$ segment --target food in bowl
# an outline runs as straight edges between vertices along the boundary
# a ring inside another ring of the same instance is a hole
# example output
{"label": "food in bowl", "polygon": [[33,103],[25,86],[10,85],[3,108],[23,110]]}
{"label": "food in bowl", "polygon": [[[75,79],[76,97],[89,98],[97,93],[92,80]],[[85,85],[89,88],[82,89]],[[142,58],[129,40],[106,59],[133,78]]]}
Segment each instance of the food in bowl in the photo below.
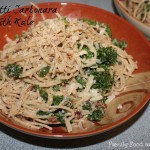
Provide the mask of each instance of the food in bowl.
{"label": "food in bowl", "polygon": [[129,14],[137,19],[144,24],[150,27],[150,0],[118,0],[118,1],[121,5]]}
{"label": "food in bowl", "polygon": [[27,31],[22,32],[22,35],[16,36],[14,41],[8,38],[8,42],[0,53],[0,109],[5,115],[26,128],[37,130],[45,128],[51,131],[53,126],[66,126],[67,132],[72,132],[75,125],[77,125],[81,128],[84,128],[82,124],[86,120],[98,122],[104,117],[107,104],[111,100],[115,98],[115,95],[124,90],[126,81],[133,76],[132,74],[137,67],[137,63],[133,59],[125,50],[127,43],[116,39],[112,39],[112,35],[110,27],[107,24],[84,18],[82,19],[70,19],[57,14],[57,18],[52,19],[48,19],[41,21],[36,25],[31,26]]}

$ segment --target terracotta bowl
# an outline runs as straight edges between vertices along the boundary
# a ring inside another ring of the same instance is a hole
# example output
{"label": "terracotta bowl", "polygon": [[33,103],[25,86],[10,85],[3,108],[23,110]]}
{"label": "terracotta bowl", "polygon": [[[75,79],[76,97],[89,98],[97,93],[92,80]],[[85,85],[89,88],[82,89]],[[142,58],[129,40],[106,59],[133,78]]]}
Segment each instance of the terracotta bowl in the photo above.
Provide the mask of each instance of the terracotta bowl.
{"label": "terracotta bowl", "polygon": [[121,16],[124,18],[136,27],[141,31],[143,32],[146,37],[150,40],[150,26],[144,24],[134,17],[130,15],[120,3],[119,1],[121,0],[114,0],[114,3],[118,12],[120,15]]}
{"label": "terracotta bowl", "polygon": [[[134,60],[138,60],[138,70],[134,73],[135,77],[129,80],[126,86],[127,86],[126,90],[116,97],[115,100],[111,101],[108,106],[106,112],[104,119],[100,123],[90,122],[85,123],[86,130],[82,130],[77,128],[72,131],[74,132],[68,133],[66,132],[65,128],[61,127],[54,127],[52,131],[48,131],[34,130],[28,129],[16,123],[12,120],[8,118],[0,112],[0,122],[6,125],[19,131],[38,136],[50,138],[70,139],[89,136],[101,133],[112,129],[120,125],[125,122],[131,118],[141,110],[146,104],[149,100],[150,96],[150,54],[149,56],[150,48],[150,44],[143,35],[136,28],[120,17],[104,10],[94,7],[86,5],[81,4],[69,3],[41,3],[36,5],[41,8],[46,8],[48,7],[57,8],[57,11],[63,16],[67,16],[71,18],[87,18],[96,20],[102,22],[107,23],[110,27],[112,29],[113,37],[116,37],[118,39],[124,40],[128,43],[127,52],[133,56]],[[4,15],[0,16],[0,19],[6,17],[4,18],[9,18],[11,15],[11,25],[4,26],[0,26],[0,33],[1,31],[0,38],[1,39],[0,46],[0,50],[6,42],[6,38],[7,36],[13,39],[16,34],[21,34],[22,31],[28,29],[30,25],[23,25],[20,27],[14,23],[15,18],[22,18],[22,21],[30,17],[29,20],[31,21],[33,13],[28,13],[25,15],[20,14],[22,13],[17,13],[21,8],[18,10],[14,10]],[[45,18],[50,18],[55,17],[55,13],[45,13]],[[35,22],[42,20],[42,16],[39,14],[35,14]],[[31,7],[27,6],[23,8]],[[120,108],[119,106],[123,106]]]}

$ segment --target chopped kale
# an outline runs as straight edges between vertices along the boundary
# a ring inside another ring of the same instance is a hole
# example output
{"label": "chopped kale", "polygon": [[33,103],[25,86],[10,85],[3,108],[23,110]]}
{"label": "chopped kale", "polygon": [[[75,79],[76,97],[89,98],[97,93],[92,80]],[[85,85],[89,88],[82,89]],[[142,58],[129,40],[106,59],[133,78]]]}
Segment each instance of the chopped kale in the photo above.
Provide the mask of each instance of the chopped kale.
{"label": "chopped kale", "polygon": [[46,103],[48,99],[48,93],[42,88],[38,86],[40,85],[34,85],[34,88],[33,86],[35,93],[38,89],[40,94],[40,95]]}
{"label": "chopped kale", "polygon": [[48,26],[48,22],[44,22],[44,26]]}
{"label": "chopped kale", "polygon": [[67,84],[68,84],[69,81],[67,79],[63,79],[62,82],[62,83]]}
{"label": "chopped kale", "polygon": [[92,86],[92,88],[97,89],[104,91],[110,90],[114,83],[114,77],[112,77],[108,71],[98,72],[93,70],[93,71],[90,72],[90,74],[94,76],[94,80],[96,81]]}
{"label": "chopped kale", "polygon": [[144,17],[144,13],[141,13],[140,19],[141,21]]}
{"label": "chopped kale", "polygon": [[83,18],[79,20],[82,21],[90,25],[96,26],[97,22],[94,20],[89,19],[85,18]]}
{"label": "chopped kale", "polygon": [[63,16],[62,16],[61,20],[66,24],[68,25],[69,24],[69,20],[68,22],[67,17]]}
{"label": "chopped kale", "polygon": [[75,78],[78,83],[82,85],[82,87],[85,87],[86,83],[84,79],[82,79],[84,78],[80,76],[76,76]]}
{"label": "chopped kale", "polygon": [[44,77],[49,73],[50,67],[49,66],[45,66],[47,67],[43,67],[38,73],[39,78],[40,77]]}
{"label": "chopped kale", "polygon": [[73,102],[71,97],[69,95],[67,98],[66,96],[65,106],[66,106],[72,109],[74,108]]}
{"label": "chopped kale", "polygon": [[77,43],[77,48],[80,49],[81,45],[80,43]]}
{"label": "chopped kale", "polygon": [[89,114],[87,118],[92,121],[100,121],[104,116],[104,110],[103,109],[99,107],[100,108],[98,108]]}
{"label": "chopped kale", "polygon": [[36,114],[42,116],[49,115],[51,113],[47,111],[38,110]]}
{"label": "chopped kale", "polygon": [[34,87],[33,87],[35,92],[40,89],[39,85],[34,85]]}
{"label": "chopped kale", "polygon": [[117,60],[116,63],[116,64],[121,65],[122,63],[122,62]]}
{"label": "chopped kale", "polygon": [[87,110],[91,111],[92,109],[91,104],[92,103],[88,102],[86,103],[82,106],[83,110]]}
{"label": "chopped kale", "polygon": [[48,98],[48,93],[42,88],[40,88],[39,92],[41,97],[42,97],[45,102],[47,102]]}
{"label": "chopped kale", "polygon": [[113,44],[118,47],[124,50],[127,46],[127,43],[124,41],[118,41],[115,37],[112,41]]}
{"label": "chopped kale", "polygon": [[147,4],[146,7],[146,11],[149,12],[150,12],[150,4]]}
{"label": "chopped kale", "polygon": [[101,22],[97,22],[98,26],[101,27]]}
{"label": "chopped kale", "polygon": [[8,64],[6,67],[6,73],[8,77],[14,77],[19,78],[19,77],[23,71],[23,67],[19,66],[21,65],[13,64]]}
{"label": "chopped kale", "polygon": [[112,33],[111,29],[108,24],[104,24],[106,25],[104,26],[106,31],[110,38],[111,36],[112,38]]}
{"label": "chopped kale", "polygon": [[51,88],[53,88],[53,91],[58,92],[56,91],[60,91],[60,86],[59,85],[55,85]]}
{"label": "chopped kale", "polygon": [[67,105],[66,106],[72,109],[74,108],[74,106],[72,102],[73,101],[68,101]]}
{"label": "chopped kale", "polygon": [[3,78],[1,74],[0,73],[0,82]]}
{"label": "chopped kale", "polygon": [[65,120],[64,119],[66,113],[67,112],[61,109],[56,110],[53,114],[53,115],[57,117],[58,121],[62,124],[65,124]]}
{"label": "chopped kale", "polygon": [[17,33],[14,38],[17,39],[19,39],[19,35]]}
{"label": "chopped kale", "polygon": [[101,48],[97,49],[97,59],[101,60],[100,61],[100,64],[107,65],[105,66],[110,66],[114,64],[116,62],[117,58],[117,52],[111,47],[99,47]]}
{"label": "chopped kale", "polygon": [[53,101],[52,105],[59,105],[63,99],[64,98],[63,94],[62,96],[53,96]]}
{"label": "chopped kale", "polygon": [[[83,55],[82,54],[81,58],[85,58],[88,59],[93,57],[94,56],[93,51],[92,53],[87,45],[83,45],[82,50],[84,50],[88,53]],[[77,45],[78,50],[79,48],[80,50],[81,45],[79,42]]]}
{"label": "chopped kale", "polygon": [[84,55],[83,54],[83,58],[85,56],[87,59],[92,58],[94,56],[93,51],[92,53],[87,45],[83,45],[82,50],[84,50],[88,53]]}
{"label": "chopped kale", "polygon": [[107,99],[107,97],[105,96],[100,100],[104,103],[105,103]]}

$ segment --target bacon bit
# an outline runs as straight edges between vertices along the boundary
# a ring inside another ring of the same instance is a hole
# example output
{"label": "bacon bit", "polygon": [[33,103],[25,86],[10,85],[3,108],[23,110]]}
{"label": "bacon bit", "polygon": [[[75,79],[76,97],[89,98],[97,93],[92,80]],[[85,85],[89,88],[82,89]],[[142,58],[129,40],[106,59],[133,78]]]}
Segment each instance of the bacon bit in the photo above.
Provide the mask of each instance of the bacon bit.
{"label": "bacon bit", "polygon": [[59,46],[57,47],[62,47],[64,45],[61,43],[57,45]]}
{"label": "bacon bit", "polygon": [[95,106],[95,107],[99,107],[100,106],[105,109],[106,107],[107,109],[107,104],[103,103],[102,101],[98,101]]}
{"label": "bacon bit", "polygon": [[35,89],[34,86],[31,86],[30,89],[32,91],[36,90]]}
{"label": "bacon bit", "polygon": [[18,43],[22,42],[22,39],[20,37],[16,43]]}
{"label": "bacon bit", "polygon": [[19,77],[15,77],[12,79],[17,80],[19,79]]}
{"label": "bacon bit", "polygon": [[29,35],[25,35],[24,38],[25,39],[32,37],[34,36],[31,34],[27,34]]}
{"label": "bacon bit", "polygon": [[22,51],[21,50],[21,49],[17,49],[16,52]]}
{"label": "bacon bit", "polygon": [[24,117],[20,115],[15,116],[20,119],[22,119]]}
{"label": "bacon bit", "polygon": [[73,55],[71,53],[67,53],[68,58],[71,59],[72,59]]}
{"label": "bacon bit", "polygon": [[100,31],[100,29],[95,28],[93,29],[99,33]]}
{"label": "bacon bit", "polygon": [[38,130],[44,132],[50,131],[49,130],[49,129],[45,127],[43,127]]}
{"label": "bacon bit", "polygon": [[6,59],[10,58],[8,57],[10,56],[5,56]]}
{"label": "bacon bit", "polygon": [[75,119],[79,119],[83,118],[83,116],[81,111],[76,111],[75,114]]}
{"label": "bacon bit", "polygon": [[28,35],[27,35],[23,38],[26,39],[28,38]]}
{"label": "bacon bit", "polygon": [[52,116],[47,119],[49,123],[50,122],[54,123],[58,122],[58,120],[56,116]]}
{"label": "bacon bit", "polygon": [[30,88],[27,90],[32,91],[34,90],[34,86],[30,86],[32,87],[28,87]]}

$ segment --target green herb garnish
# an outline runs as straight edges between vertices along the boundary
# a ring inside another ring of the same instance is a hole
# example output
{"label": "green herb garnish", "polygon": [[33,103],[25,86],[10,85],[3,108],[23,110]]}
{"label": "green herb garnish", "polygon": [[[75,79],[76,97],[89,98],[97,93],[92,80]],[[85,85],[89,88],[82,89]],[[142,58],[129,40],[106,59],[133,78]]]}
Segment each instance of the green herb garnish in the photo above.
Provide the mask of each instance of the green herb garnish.
{"label": "green herb garnish", "polygon": [[[82,50],[84,50],[88,53],[83,55],[82,54],[81,58],[85,58],[88,59],[93,57],[94,55],[94,53],[90,51],[90,49],[87,45],[83,45]],[[77,45],[78,50],[79,48],[80,50],[81,45],[79,42]]]}
{"label": "green herb garnish", "polygon": [[113,44],[118,47],[124,50],[127,46],[127,43],[124,41],[118,41],[115,37],[112,41]]}
{"label": "green herb garnish", "polygon": [[58,121],[62,124],[65,124],[65,120],[64,119],[66,113],[67,112],[61,109],[56,110],[53,114],[53,115],[57,117]]}
{"label": "green herb garnish", "polygon": [[108,98],[105,96],[100,100],[104,103],[105,103]]}
{"label": "green herb garnish", "polygon": [[50,67],[49,66],[45,66],[47,67],[43,67],[38,73],[39,78],[40,77],[44,77],[49,73],[50,69]]}
{"label": "green herb garnish", "polygon": [[21,65],[13,64],[8,64],[6,67],[6,73],[8,77],[14,77],[19,78],[19,77],[23,71],[23,67],[19,66]]}
{"label": "green herb garnish", "polygon": [[110,66],[114,64],[115,64],[115,63],[117,59],[117,54],[116,50],[115,50],[111,47],[99,47],[101,48],[97,49],[97,59],[101,60],[100,61],[100,64],[107,65],[105,66]]}
{"label": "green herb garnish", "polygon": [[53,88],[53,91],[58,92],[56,91],[60,91],[60,86],[59,85],[55,85],[51,88]]}
{"label": "green herb garnish", "polygon": [[87,118],[92,121],[100,121],[104,116],[104,110],[103,109],[99,107],[97,110],[95,110],[89,114]]}
{"label": "green herb garnish", "polygon": [[82,106],[83,110],[87,110],[91,111],[92,109],[91,103],[89,102],[88,102]]}
{"label": "green herb garnish", "polygon": [[46,103],[48,100],[48,93],[42,88],[38,86],[40,85],[34,85],[34,87],[35,93],[38,89],[40,94],[40,95]]}
{"label": "green herb garnish", "polygon": [[49,115],[51,113],[47,111],[38,110],[36,114],[42,116]]}
{"label": "green herb garnish", "polygon": [[94,20],[89,19],[85,18],[83,18],[79,20],[82,21],[90,25],[96,26],[97,22]]}
{"label": "green herb garnish", "polygon": [[77,43],[77,48],[80,49],[81,45],[80,43]]}
{"label": "green herb garnish", "polygon": [[92,88],[97,89],[104,91],[110,90],[114,83],[114,77],[112,77],[108,71],[99,72],[95,71],[91,71],[90,74],[94,76],[94,80],[96,81],[92,86]]}
{"label": "green herb garnish", "polygon": [[44,22],[44,26],[48,26],[48,22]]}
{"label": "green herb garnish", "polygon": [[40,89],[39,85],[34,85],[34,87],[33,87],[35,91],[35,92]]}
{"label": "green herb garnish", "polygon": [[104,24],[106,25],[104,26],[106,31],[110,38],[111,36],[112,38],[112,33],[111,29],[108,24]]}
{"label": "green herb garnish", "polygon": [[121,65],[122,63],[122,62],[117,60],[116,63],[116,64]]}
{"label": "green herb garnish", "polygon": [[53,96],[53,101],[52,105],[59,105],[63,99],[64,98],[63,94],[62,96]]}
{"label": "green herb garnish", "polygon": [[67,17],[63,16],[62,16],[61,20],[66,24],[68,25],[69,24],[69,20],[68,22]]}
{"label": "green herb garnish", "polygon": [[76,76],[75,78],[78,83],[82,85],[82,87],[85,87],[86,83],[84,79],[82,79],[84,78],[80,76]]}
{"label": "green herb garnish", "polygon": [[140,19],[141,21],[144,17],[144,13],[141,13]]}
{"label": "green herb garnish", "polygon": [[63,79],[62,82],[62,83],[67,84],[68,84],[68,80],[67,79]]}
{"label": "green herb garnish", "polygon": [[47,102],[48,98],[48,94],[45,90],[41,88],[39,92],[41,97],[42,97],[45,102]]}
{"label": "green herb garnish", "polygon": [[17,33],[14,38],[17,39],[19,39],[19,35]]}
{"label": "green herb garnish", "polygon": [[66,106],[72,109],[74,108],[74,104],[70,101],[69,100]]}
{"label": "green herb garnish", "polygon": [[2,75],[0,75],[0,82],[3,78]]}
{"label": "green herb garnish", "polygon": [[84,50],[88,53],[82,56],[83,58],[84,56],[88,59],[93,57],[94,56],[93,51],[92,53],[87,45],[83,45],[82,50]]}
{"label": "green herb garnish", "polygon": [[150,4],[147,4],[146,7],[146,11],[149,12],[150,12]]}

